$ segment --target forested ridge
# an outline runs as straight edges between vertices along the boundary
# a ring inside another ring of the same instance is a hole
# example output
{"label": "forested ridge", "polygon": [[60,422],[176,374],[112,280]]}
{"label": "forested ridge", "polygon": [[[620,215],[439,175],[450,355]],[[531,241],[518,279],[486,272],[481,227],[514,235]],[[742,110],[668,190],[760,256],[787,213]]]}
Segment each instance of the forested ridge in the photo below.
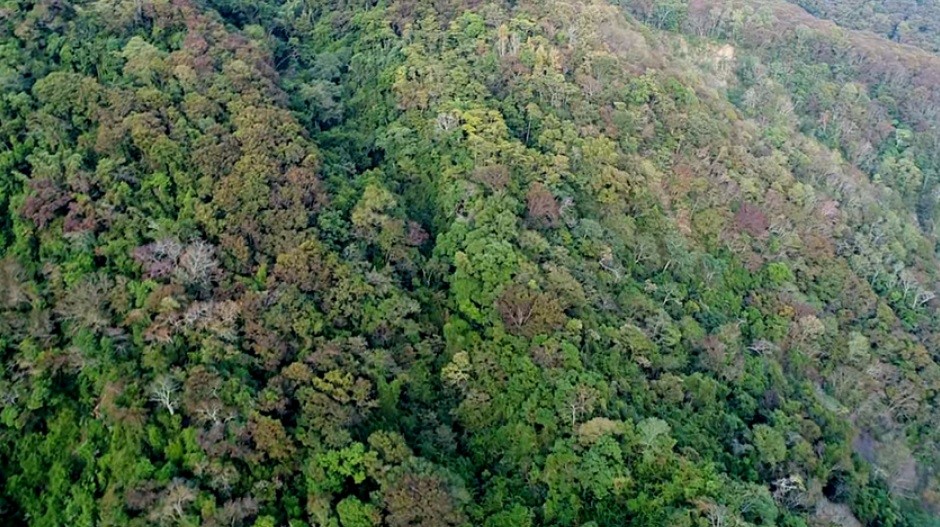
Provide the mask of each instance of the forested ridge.
{"label": "forested ridge", "polygon": [[638,526],[927,527],[940,525],[940,256],[940,61],[934,4],[902,1],[668,0],[473,0],[0,0],[0,524],[33,526],[430,527]]}

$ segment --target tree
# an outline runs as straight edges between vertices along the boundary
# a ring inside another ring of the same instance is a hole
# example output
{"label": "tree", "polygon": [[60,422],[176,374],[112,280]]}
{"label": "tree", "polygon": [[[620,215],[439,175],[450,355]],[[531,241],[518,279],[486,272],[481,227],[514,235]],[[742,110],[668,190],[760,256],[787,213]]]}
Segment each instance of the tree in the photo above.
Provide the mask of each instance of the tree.
{"label": "tree", "polygon": [[179,390],[179,385],[171,374],[162,374],[154,381],[151,384],[149,392],[151,401],[156,403],[166,409],[172,417],[175,411],[178,407],[179,403],[176,395]]}
{"label": "tree", "polygon": [[378,508],[371,504],[361,502],[358,498],[350,496],[344,499],[337,504],[336,508],[342,527],[373,527],[379,525],[381,520],[381,515]]}
{"label": "tree", "polygon": [[511,333],[529,337],[550,332],[561,327],[565,321],[565,316],[557,299],[520,285],[512,285],[504,290],[503,294],[498,298],[496,307],[504,323]]}
{"label": "tree", "polygon": [[219,272],[219,265],[214,256],[214,251],[212,247],[203,241],[197,241],[186,246],[179,255],[178,264],[175,270],[175,274],[184,286],[200,291],[205,290],[217,276]]}
{"label": "tree", "polygon": [[931,398],[940,390],[936,244],[940,134],[940,62],[931,55],[852,29],[859,26],[922,46],[931,41],[931,7],[865,0],[846,12],[833,0],[802,4],[833,19],[838,28],[782,0],[569,2],[461,3],[450,0],[404,0],[387,4],[258,0],[83,2],[7,0],[0,8],[0,453],[0,516],[12,524],[75,525],[455,525],[801,525],[832,498],[871,525],[919,525],[936,506],[940,482],[925,469],[938,459],[938,412]]}
{"label": "tree", "polygon": [[34,193],[24,201],[21,213],[24,217],[30,220],[40,229],[47,227],[70,202],[72,198],[52,180],[46,179],[33,179],[29,184]]}
{"label": "tree", "polygon": [[259,508],[257,501],[250,497],[244,497],[226,501],[221,508],[212,518],[211,523],[219,526],[236,527],[247,524],[247,521],[257,515]]}
{"label": "tree", "polygon": [[743,203],[739,208],[735,215],[734,221],[737,227],[741,230],[756,238],[765,237],[770,225],[769,221],[766,216],[756,205],[748,203]]}
{"label": "tree", "polygon": [[446,527],[463,525],[466,520],[456,496],[442,477],[431,472],[406,470],[391,476],[390,480],[383,485],[381,497],[385,513],[384,522],[391,527]]}
{"label": "tree", "polygon": [[768,465],[773,466],[783,461],[786,456],[787,451],[785,441],[783,435],[772,427],[762,424],[754,425],[753,431],[754,437],[754,443],[762,461]]}
{"label": "tree", "polygon": [[530,185],[526,196],[528,219],[534,226],[541,227],[551,228],[557,226],[560,218],[560,209],[556,199],[548,189],[541,182],[536,182]]}

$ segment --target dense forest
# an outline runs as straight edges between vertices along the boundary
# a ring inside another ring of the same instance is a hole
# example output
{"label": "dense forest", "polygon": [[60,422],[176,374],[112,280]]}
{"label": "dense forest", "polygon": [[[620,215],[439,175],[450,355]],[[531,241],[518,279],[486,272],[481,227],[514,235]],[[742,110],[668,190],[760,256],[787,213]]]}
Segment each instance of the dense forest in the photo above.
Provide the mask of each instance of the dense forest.
{"label": "dense forest", "polygon": [[837,0],[0,0],[0,524],[29,526],[436,527],[628,526],[633,527],[940,527],[940,14],[936,2]]}
{"label": "dense forest", "polygon": [[830,19],[845,27],[872,31],[894,41],[919,47],[935,52],[940,51],[940,3],[928,0],[838,0],[794,0],[793,2],[803,7],[809,12],[822,18]]}

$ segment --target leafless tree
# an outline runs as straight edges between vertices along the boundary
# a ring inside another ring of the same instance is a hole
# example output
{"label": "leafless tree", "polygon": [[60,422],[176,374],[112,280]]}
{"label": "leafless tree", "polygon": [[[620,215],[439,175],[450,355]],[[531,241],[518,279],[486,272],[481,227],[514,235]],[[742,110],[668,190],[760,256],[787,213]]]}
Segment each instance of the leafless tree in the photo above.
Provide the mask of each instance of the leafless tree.
{"label": "leafless tree", "polygon": [[232,527],[236,527],[243,524],[250,518],[256,515],[259,509],[257,501],[251,497],[239,498],[227,501],[217,513],[213,520],[213,524],[221,526]]}
{"label": "leafless tree", "polygon": [[459,123],[459,117],[453,113],[443,112],[437,115],[436,121],[436,125],[439,131],[446,132],[456,127]]}
{"label": "leafless tree", "polygon": [[921,288],[916,291],[912,301],[911,308],[915,309],[923,305],[936,297],[936,293],[932,291],[926,290]]}
{"label": "leafless tree", "polygon": [[697,503],[697,506],[707,520],[710,527],[728,527],[737,524],[737,519],[732,516],[726,505],[719,504],[711,500],[706,500]]}
{"label": "leafless tree", "polygon": [[161,278],[171,275],[174,271],[178,260],[183,248],[182,244],[178,241],[174,239],[165,238],[137,248],[133,251],[133,256],[143,267],[146,275],[151,278]]}
{"label": "leafless tree", "polygon": [[168,524],[172,522],[178,522],[185,517],[187,508],[196,498],[196,492],[181,477],[173,480],[163,493],[156,508],[149,515],[150,520],[162,524]]}
{"label": "leafless tree", "polygon": [[217,400],[211,400],[200,404],[196,410],[199,420],[205,423],[215,426],[224,424],[236,418],[236,412],[226,408],[222,403]]}
{"label": "leafless tree", "polygon": [[207,287],[215,277],[219,269],[219,262],[215,259],[214,250],[212,246],[202,241],[196,241],[185,248],[179,258],[175,275],[184,285],[201,289]]}
{"label": "leafless tree", "polygon": [[771,354],[778,351],[778,347],[771,342],[764,340],[757,340],[750,345],[748,349],[753,353],[757,355],[766,355]]}
{"label": "leafless tree", "polygon": [[194,302],[190,304],[182,316],[181,321],[185,326],[192,327],[203,327],[214,310],[214,302],[208,301],[210,302]]}
{"label": "leafless tree", "polygon": [[15,405],[20,396],[19,392],[15,386],[4,382],[0,382],[0,408],[2,408]]}
{"label": "leafless tree", "polygon": [[150,400],[166,408],[170,415],[174,415],[175,411],[178,407],[179,403],[176,394],[179,390],[179,385],[170,375],[166,374],[161,376],[151,385],[150,392]]}
{"label": "leafless tree", "polygon": [[578,419],[582,416],[589,415],[594,410],[594,406],[597,400],[598,396],[597,390],[587,385],[579,385],[574,393],[571,397],[569,404],[569,408],[571,412],[572,427],[576,424]]}
{"label": "leafless tree", "polygon": [[107,297],[113,285],[111,278],[97,273],[89,276],[68,290],[64,298],[55,309],[61,320],[78,324],[89,329],[97,331],[104,329],[109,324],[109,316],[106,309]]}
{"label": "leafless tree", "polygon": [[25,273],[19,263],[11,258],[5,258],[0,263],[0,307],[12,309],[20,306],[29,302],[31,295],[25,286],[28,282],[25,278]]}
{"label": "leafless tree", "polygon": [[617,282],[621,281],[622,275],[622,270],[614,257],[612,250],[608,247],[603,252],[598,262],[601,267],[612,274]]}
{"label": "leafless tree", "polygon": [[804,500],[806,491],[805,485],[802,477],[798,475],[792,475],[790,476],[777,479],[773,484],[774,489],[772,494],[775,500],[782,505],[788,508],[793,508],[802,504]]}

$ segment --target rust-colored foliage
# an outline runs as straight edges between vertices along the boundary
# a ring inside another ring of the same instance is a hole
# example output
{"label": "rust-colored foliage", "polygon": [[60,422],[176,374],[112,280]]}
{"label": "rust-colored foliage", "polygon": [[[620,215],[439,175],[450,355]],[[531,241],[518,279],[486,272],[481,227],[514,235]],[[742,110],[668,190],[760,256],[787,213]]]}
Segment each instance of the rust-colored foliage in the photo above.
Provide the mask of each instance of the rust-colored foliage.
{"label": "rust-colored foliage", "polygon": [[528,220],[534,225],[540,227],[557,227],[561,216],[559,204],[549,189],[543,184],[539,182],[535,182],[530,186],[526,196],[527,210]]}
{"label": "rust-colored foliage", "polygon": [[430,235],[422,227],[419,223],[410,220],[407,225],[408,229],[405,242],[410,246],[415,247],[421,247],[429,239]]}
{"label": "rust-colored foliage", "polygon": [[279,420],[270,418],[265,416],[257,415],[251,421],[249,425],[249,431],[252,439],[258,451],[273,460],[285,460],[290,457],[294,451],[294,447],[283,425]]}
{"label": "rust-colored foliage", "polygon": [[562,326],[565,321],[565,316],[558,299],[544,293],[538,292],[520,285],[512,285],[506,289],[497,301],[497,309],[505,325],[511,333],[527,337],[548,333]]}
{"label": "rust-colored foliage", "polygon": [[39,179],[28,182],[33,192],[25,201],[21,210],[22,216],[31,221],[39,228],[45,228],[71,201],[70,195],[50,179]]}
{"label": "rust-colored foliage", "polygon": [[406,473],[397,479],[391,487],[384,492],[383,498],[387,512],[385,520],[390,527],[445,527],[461,525],[465,520],[454,499],[448,491],[445,481],[434,475]]}
{"label": "rust-colored foliage", "polygon": [[747,203],[743,203],[735,215],[734,221],[737,228],[756,238],[762,237],[766,235],[770,225],[767,216],[761,211],[757,205]]}

